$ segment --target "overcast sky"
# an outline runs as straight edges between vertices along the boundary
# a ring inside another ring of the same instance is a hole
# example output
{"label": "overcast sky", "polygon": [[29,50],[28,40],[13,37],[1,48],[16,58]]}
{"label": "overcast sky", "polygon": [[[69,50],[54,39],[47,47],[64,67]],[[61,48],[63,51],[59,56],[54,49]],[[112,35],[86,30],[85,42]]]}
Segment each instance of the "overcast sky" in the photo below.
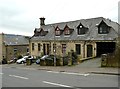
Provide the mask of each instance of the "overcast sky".
{"label": "overcast sky", "polygon": [[118,1],[120,1],[120,0],[0,0],[0,33],[15,34],[23,35],[27,35],[32,36],[35,28],[36,28],[40,27],[40,23],[39,18],[41,17],[46,17],[45,24],[50,24],[54,23],[70,21],[82,19],[92,18],[99,17],[103,17],[108,18],[116,22],[118,22]]}

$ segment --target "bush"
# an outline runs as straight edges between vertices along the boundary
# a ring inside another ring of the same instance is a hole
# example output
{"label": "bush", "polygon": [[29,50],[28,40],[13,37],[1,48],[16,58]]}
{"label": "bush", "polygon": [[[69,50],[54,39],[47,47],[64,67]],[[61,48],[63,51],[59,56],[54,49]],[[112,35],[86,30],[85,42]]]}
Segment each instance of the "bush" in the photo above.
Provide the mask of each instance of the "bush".
{"label": "bush", "polygon": [[63,59],[63,63],[64,67],[66,65],[68,65],[68,58],[69,60],[68,56],[64,56]]}
{"label": "bush", "polygon": [[72,64],[77,63],[77,59],[78,59],[77,53],[72,50],[71,49],[72,55]]}

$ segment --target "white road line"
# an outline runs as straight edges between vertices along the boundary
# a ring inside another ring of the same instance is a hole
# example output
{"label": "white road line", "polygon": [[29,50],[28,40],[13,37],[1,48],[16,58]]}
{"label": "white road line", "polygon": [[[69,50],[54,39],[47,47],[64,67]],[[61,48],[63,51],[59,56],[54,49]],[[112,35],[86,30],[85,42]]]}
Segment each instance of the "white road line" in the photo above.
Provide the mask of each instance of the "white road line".
{"label": "white road line", "polygon": [[9,75],[9,76],[18,78],[25,79],[30,79],[25,77],[13,75]]}
{"label": "white road line", "polygon": [[91,74],[85,74],[77,73],[65,72],[60,72],[52,71],[48,71],[46,72],[53,73],[59,73],[72,75],[76,75],[87,76]]}
{"label": "white road line", "polygon": [[0,75],[3,75],[5,73],[0,73]]}
{"label": "white road line", "polygon": [[59,73],[61,72],[53,71],[48,71],[47,72],[55,73]]}
{"label": "white road line", "polygon": [[77,75],[88,76],[90,74],[86,74],[76,73],[65,72],[61,72],[65,74]]}
{"label": "white road line", "polygon": [[44,83],[54,85],[62,87],[67,87],[71,88],[72,86],[65,85],[56,83],[45,81],[42,82]]}

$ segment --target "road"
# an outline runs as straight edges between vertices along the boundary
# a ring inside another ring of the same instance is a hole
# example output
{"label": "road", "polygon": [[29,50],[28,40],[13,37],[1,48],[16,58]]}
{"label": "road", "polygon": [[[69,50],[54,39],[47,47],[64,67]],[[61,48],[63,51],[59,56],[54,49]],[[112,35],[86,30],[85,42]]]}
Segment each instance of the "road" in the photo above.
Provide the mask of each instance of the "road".
{"label": "road", "polygon": [[78,73],[62,72],[50,71],[42,70],[26,69],[14,68],[6,67],[2,67],[2,73],[0,73],[1,76],[2,74],[2,87],[58,87],[73,88],[80,89],[76,87],[118,87],[118,76],[116,75],[107,75],[91,74],[82,74]]}

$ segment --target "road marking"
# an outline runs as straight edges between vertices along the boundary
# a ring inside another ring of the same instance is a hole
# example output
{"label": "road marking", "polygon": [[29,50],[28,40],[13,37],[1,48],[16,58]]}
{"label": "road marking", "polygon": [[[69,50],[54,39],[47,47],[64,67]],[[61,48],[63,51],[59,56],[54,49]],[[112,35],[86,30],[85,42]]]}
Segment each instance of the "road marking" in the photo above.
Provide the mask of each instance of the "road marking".
{"label": "road marking", "polygon": [[65,72],[61,72],[65,74],[76,75],[88,76],[90,74],[86,74],[76,73]]}
{"label": "road marking", "polygon": [[59,73],[61,72],[53,71],[48,71],[47,72],[55,73]]}
{"label": "road marking", "polygon": [[76,75],[87,76],[91,74],[86,74],[76,73],[66,72],[62,72],[52,71],[48,71],[46,72],[53,73],[59,73],[72,75]]}
{"label": "road marking", "polygon": [[13,75],[9,75],[9,76],[18,78],[25,79],[30,79],[25,77]]}
{"label": "road marking", "polygon": [[3,75],[5,73],[0,73],[0,75]]}
{"label": "road marking", "polygon": [[67,87],[71,88],[72,86],[65,85],[56,83],[45,81],[42,82],[44,83],[54,85],[62,87]]}

